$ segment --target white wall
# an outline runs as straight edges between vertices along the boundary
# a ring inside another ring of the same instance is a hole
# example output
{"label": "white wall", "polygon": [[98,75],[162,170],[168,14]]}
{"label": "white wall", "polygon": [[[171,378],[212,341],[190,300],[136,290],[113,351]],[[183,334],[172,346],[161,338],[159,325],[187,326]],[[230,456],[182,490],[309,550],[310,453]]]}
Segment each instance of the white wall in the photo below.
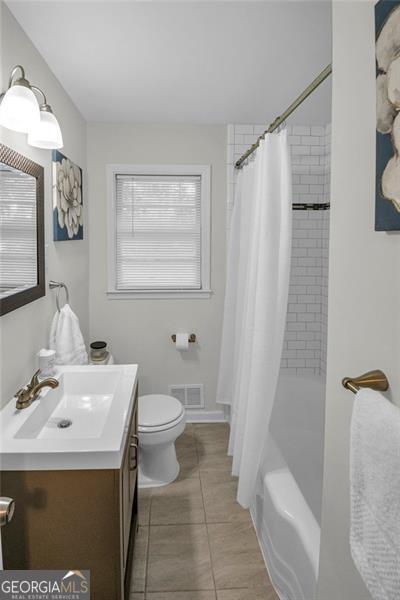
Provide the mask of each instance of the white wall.
{"label": "white wall", "polygon": [[[41,56],[37,51],[13,17],[6,6],[2,3],[1,54],[1,67],[2,71],[1,86],[2,92],[7,87],[9,74],[13,66],[20,63],[25,67],[27,78],[44,90],[61,126],[64,139],[63,153],[83,168],[83,175],[85,180],[86,152],[86,125],[82,117]],[[10,147],[45,167],[45,234],[47,247],[46,252],[46,284],[50,278],[66,282],[70,290],[71,305],[79,317],[84,335],[88,335],[88,243],[87,212],[85,213],[84,240],[53,243],[52,219],[51,151],[35,149],[26,144],[26,135],[0,128],[0,141]],[[2,356],[1,365],[1,404],[6,403],[16,391],[23,385],[36,369],[36,352],[42,347],[48,347],[48,332],[55,309],[55,293],[48,290],[45,296],[0,318]],[[84,193],[84,205],[87,210],[87,197]]]}
{"label": "white wall", "polygon": [[349,543],[349,430],[353,399],[352,394],[341,386],[341,379],[347,375],[357,375],[374,368],[380,368],[385,371],[396,394],[395,402],[399,403],[398,391],[400,386],[399,319],[400,294],[399,290],[400,234],[374,233],[375,113],[374,2],[333,2],[333,75],[332,170],[329,278],[328,355],[324,483],[321,552],[318,598],[322,600],[366,600],[370,597],[351,559]]}
{"label": "white wall", "polygon": [[[226,131],[225,126],[175,126],[116,124],[88,124],[88,172],[90,204],[90,339],[105,339],[118,362],[137,362],[140,366],[140,381],[141,393],[168,393],[168,384],[191,383],[204,383],[206,410],[216,410],[215,400],[225,281],[225,251],[226,181],[225,177]],[[211,164],[211,208],[212,212],[211,277],[212,297],[208,299],[108,299],[106,294],[107,284],[106,255],[107,220],[106,167],[107,163],[156,164]],[[194,332],[199,342],[187,352],[179,354],[169,336],[178,331]]]}

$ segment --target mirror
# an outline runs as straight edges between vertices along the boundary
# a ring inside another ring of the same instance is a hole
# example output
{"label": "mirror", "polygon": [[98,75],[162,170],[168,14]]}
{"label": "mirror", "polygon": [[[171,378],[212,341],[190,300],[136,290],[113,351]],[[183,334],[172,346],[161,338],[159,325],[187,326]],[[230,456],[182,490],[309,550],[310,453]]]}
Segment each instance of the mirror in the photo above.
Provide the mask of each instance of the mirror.
{"label": "mirror", "polygon": [[5,314],[38,298],[45,295],[44,254],[44,191],[43,182],[44,172],[43,167],[21,155],[4,145],[0,143],[0,315]]}

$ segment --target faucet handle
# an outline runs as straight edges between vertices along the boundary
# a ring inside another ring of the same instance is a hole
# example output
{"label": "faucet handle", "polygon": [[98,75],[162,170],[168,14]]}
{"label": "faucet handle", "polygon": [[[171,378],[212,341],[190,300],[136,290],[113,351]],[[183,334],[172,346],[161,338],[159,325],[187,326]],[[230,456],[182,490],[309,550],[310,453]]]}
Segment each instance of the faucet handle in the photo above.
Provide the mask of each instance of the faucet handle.
{"label": "faucet handle", "polygon": [[32,390],[34,387],[38,385],[39,381],[38,377],[41,372],[41,371],[39,368],[34,374],[31,379],[31,380],[27,386],[28,391],[29,390]]}

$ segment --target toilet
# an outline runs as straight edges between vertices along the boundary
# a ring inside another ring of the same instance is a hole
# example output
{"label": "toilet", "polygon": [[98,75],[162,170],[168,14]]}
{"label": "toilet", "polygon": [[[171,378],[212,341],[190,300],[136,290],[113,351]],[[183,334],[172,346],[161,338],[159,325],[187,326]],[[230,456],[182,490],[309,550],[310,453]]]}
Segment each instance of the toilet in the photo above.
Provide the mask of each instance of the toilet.
{"label": "toilet", "polygon": [[183,433],[186,423],[186,417],[184,407],[176,398],[167,395],[152,394],[139,397],[138,406],[139,460],[139,488],[164,486],[175,480],[179,473],[179,464],[176,457],[175,444],[177,437]]}

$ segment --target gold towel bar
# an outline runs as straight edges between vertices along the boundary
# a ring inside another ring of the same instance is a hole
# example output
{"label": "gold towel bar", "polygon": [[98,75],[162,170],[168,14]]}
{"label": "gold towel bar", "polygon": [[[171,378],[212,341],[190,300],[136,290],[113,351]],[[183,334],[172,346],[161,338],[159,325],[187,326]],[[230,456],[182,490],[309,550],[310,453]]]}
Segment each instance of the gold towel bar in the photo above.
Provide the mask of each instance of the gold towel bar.
{"label": "gold towel bar", "polygon": [[350,390],[355,394],[361,387],[365,388],[369,388],[380,391],[386,391],[389,387],[389,383],[387,378],[383,371],[379,370],[375,370],[362,374],[361,376],[354,378],[347,377],[342,380],[342,384],[345,388]]}

